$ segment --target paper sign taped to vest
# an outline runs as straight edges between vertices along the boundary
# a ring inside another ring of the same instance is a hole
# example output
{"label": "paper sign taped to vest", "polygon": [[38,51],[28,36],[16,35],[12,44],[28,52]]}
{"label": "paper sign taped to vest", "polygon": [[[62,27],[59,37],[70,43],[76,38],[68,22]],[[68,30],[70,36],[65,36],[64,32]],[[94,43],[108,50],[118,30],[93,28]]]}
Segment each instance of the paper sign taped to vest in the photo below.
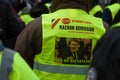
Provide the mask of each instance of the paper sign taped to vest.
{"label": "paper sign taped to vest", "polygon": [[79,64],[84,65],[88,64],[86,65],[90,64],[91,52],[92,44],[92,40],[90,39],[74,38],[64,38],[56,37],[55,50],[55,63],[66,64],[73,64],[77,65]]}

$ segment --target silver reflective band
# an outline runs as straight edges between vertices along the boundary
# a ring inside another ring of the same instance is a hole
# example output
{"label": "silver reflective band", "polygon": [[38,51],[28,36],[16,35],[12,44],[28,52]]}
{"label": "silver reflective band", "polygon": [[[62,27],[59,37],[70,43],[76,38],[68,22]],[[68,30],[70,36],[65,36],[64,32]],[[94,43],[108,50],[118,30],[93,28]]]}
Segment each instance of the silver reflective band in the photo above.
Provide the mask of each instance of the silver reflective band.
{"label": "silver reflective band", "polygon": [[4,48],[2,56],[2,60],[0,68],[0,80],[9,80],[9,74],[12,70],[12,65],[15,51],[13,51],[7,48]]}
{"label": "silver reflective band", "polygon": [[39,69],[37,70],[48,72],[55,73],[68,74],[75,74],[80,75],[84,74],[85,75],[87,73],[88,67],[78,67],[64,66],[58,66],[54,65],[42,64],[35,62],[34,65],[34,69]]}

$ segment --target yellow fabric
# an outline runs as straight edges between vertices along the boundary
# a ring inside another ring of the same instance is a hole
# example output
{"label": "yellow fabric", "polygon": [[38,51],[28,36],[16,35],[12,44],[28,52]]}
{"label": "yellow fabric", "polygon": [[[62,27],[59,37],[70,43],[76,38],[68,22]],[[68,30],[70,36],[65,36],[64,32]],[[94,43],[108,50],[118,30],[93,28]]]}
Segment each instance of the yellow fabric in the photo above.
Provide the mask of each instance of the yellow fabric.
{"label": "yellow fabric", "polygon": [[[64,10],[59,10],[53,13],[47,14],[42,15],[42,21],[43,35],[42,52],[39,54],[35,56],[35,62],[43,64],[48,64],[54,66],[67,66],[68,68],[73,66],[77,68],[81,68],[84,67],[88,68],[89,65],[87,64],[81,65],[69,64],[65,64],[60,61],[60,63],[56,63],[55,60],[55,46],[57,38],[62,38],[69,39],[73,38],[84,39],[92,40],[92,46],[91,44],[92,50],[91,48],[92,52],[94,48],[98,39],[105,33],[105,28],[103,26],[102,20],[100,18],[96,18],[87,14],[85,11],[77,9],[62,9]],[[79,75],[77,74],[62,74],[58,73],[46,72],[42,70],[38,71],[39,70],[34,69],[35,73],[38,75],[41,80],[75,80],[85,80],[85,76],[86,74]],[[87,62],[90,64],[91,59]],[[49,65],[48,68],[49,70]],[[68,26],[70,27],[67,27]],[[63,27],[65,28],[62,28]],[[91,57],[92,59],[92,56]]]}
{"label": "yellow fabric", "polygon": [[17,52],[14,57],[13,68],[13,69],[10,75],[9,76],[10,80],[41,80],[39,79],[38,78],[34,73],[32,70],[23,59],[22,57],[21,59],[21,57]]}
{"label": "yellow fabric", "polygon": [[109,6],[106,7],[109,8],[111,12],[112,16],[112,20],[114,20],[115,16],[118,11],[119,9],[120,11],[120,4],[119,3],[115,3]]}
{"label": "yellow fabric", "polygon": [[[112,21],[114,21],[114,19],[117,13],[120,9],[120,4],[119,3],[115,3],[109,6],[106,7],[109,8],[110,12],[111,10],[112,17]],[[110,28],[116,27],[117,25],[117,27],[120,26],[120,22],[117,23],[112,25],[111,26]]]}
{"label": "yellow fabric", "polygon": [[21,19],[25,22],[26,25],[31,21],[34,19],[35,18],[33,18],[28,14],[23,14],[25,15],[21,15]]}
{"label": "yellow fabric", "polygon": [[89,14],[93,16],[98,12],[101,11],[99,12],[103,12],[103,10],[101,6],[99,5],[94,6],[90,11]]}
{"label": "yellow fabric", "polygon": [[116,27],[120,27],[120,22],[118,23],[117,23],[111,26],[110,29]]}

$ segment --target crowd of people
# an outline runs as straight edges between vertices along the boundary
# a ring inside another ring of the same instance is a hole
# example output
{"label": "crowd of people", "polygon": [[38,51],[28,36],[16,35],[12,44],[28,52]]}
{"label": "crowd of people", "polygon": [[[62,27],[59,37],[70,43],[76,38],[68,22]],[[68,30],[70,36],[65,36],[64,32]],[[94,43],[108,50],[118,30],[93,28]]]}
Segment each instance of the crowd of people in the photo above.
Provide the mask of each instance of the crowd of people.
{"label": "crowd of people", "polygon": [[58,80],[119,80],[120,71],[119,68],[120,67],[119,62],[120,57],[119,53],[120,49],[119,41],[120,35],[119,37],[120,23],[120,0],[0,0],[0,80]]}

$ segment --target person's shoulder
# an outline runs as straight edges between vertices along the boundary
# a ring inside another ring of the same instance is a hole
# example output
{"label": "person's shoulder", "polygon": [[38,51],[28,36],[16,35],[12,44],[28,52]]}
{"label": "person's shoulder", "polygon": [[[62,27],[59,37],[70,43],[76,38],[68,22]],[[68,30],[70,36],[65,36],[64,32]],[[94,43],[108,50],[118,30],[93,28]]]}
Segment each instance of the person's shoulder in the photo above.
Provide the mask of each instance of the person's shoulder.
{"label": "person's shoulder", "polygon": [[114,35],[115,33],[115,35],[118,34],[119,35],[120,30],[120,26],[118,27],[111,28],[106,32],[110,33]]}
{"label": "person's shoulder", "polygon": [[41,16],[36,18],[35,18],[30,22],[27,24],[27,26],[36,24],[37,25],[42,23],[42,17]]}
{"label": "person's shoulder", "polygon": [[120,38],[119,34],[120,30],[120,27],[114,27],[116,28],[108,29],[104,35],[104,37],[108,39],[113,41],[114,40],[119,40]]}
{"label": "person's shoulder", "polygon": [[37,29],[42,27],[42,17],[38,17],[28,23],[26,27],[32,29]]}

